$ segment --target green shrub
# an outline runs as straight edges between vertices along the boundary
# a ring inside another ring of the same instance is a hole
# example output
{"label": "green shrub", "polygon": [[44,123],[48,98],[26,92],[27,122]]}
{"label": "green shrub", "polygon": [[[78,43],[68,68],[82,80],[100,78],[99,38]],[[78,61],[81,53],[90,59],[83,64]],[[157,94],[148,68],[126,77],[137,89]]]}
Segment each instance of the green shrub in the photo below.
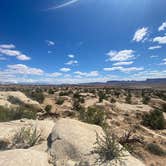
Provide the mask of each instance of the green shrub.
{"label": "green shrub", "polygon": [[166,103],[165,103],[163,104],[162,105],[162,109],[160,109],[164,112],[166,112]]}
{"label": "green shrub", "polygon": [[81,108],[81,106],[78,100],[74,99],[73,104],[73,110],[78,111],[79,112]]}
{"label": "green shrub", "polygon": [[94,149],[91,153],[93,154],[97,154],[99,156],[96,160],[95,164],[98,165],[102,165],[104,163],[110,163],[111,160],[115,160],[117,162],[122,162],[124,156],[125,157],[124,153],[125,149],[126,148],[120,147],[120,146],[118,142],[117,137],[113,134],[109,133],[106,129],[103,136],[99,136],[97,132],[96,135],[96,141]]}
{"label": "green shrub", "polygon": [[143,96],[142,102],[144,103],[142,104],[148,104],[150,100],[150,97],[148,96]]}
{"label": "green shrub", "polygon": [[68,91],[70,92],[66,91],[66,92],[61,91],[60,93],[59,91],[59,96],[70,96],[68,95],[72,92]]}
{"label": "green shrub", "polygon": [[49,89],[48,92],[50,94],[54,94],[54,91],[51,89]]}
{"label": "green shrub", "polygon": [[143,116],[143,122],[142,120],[143,125],[144,125],[153,129],[164,129],[166,124],[166,122],[163,115],[162,111],[155,109],[157,110],[152,111],[149,113],[148,113]]}
{"label": "green shrub", "polygon": [[51,113],[50,112],[52,108],[52,106],[50,105],[46,105],[45,110],[47,113]]}
{"label": "green shrub", "polygon": [[107,99],[107,98],[106,94],[102,91],[99,91],[98,95],[99,97],[99,102],[101,102],[105,99]]}
{"label": "green shrub", "polygon": [[30,98],[39,102],[39,103],[43,103],[44,99],[45,98],[43,93],[42,90],[38,89],[35,90],[37,91],[29,91],[31,90],[24,91],[25,95],[26,95]]}
{"label": "green shrub", "polygon": [[147,148],[147,150],[151,153],[155,155],[161,156],[165,156],[166,155],[166,151],[164,151],[161,147],[156,144],[152,143],[149,143],[146,148]]}
{"label": "green shrub", "polygon": [[106,114],[104,109],[96,108],[98,107],[88,107],[88,109],[83,111],[83,109],[80,110],[81,114],[80,119],[81,120],[88,123],[98,125],[104,127],[106,124]]}
{"label": "green shrub", "polygon": [[25,127],[21,128],[18,132],[16,132],[12,140],[12,147],[19,148],[28,148],[33,146],[37,144],[41,141],[41,134],[38,130],[37,132],[37,128],[32,126],[28,127],[27,128]]}
{"label": "green shrub", "polygon": [[61,105],[64,103],[64,99],[63,98],[59,98],[57,99],[56,100],[56,104]]}
{"label": "green shrub", "polygon": [[21,100],[13,96],[9,96],[7,100],[12,104],[22,105],[24,104],[20,101]]}
{"label": "green shrub", "polygon": [[22,107],[10,109],[8,108],[0,107],[0,122],[4,122],[8,121],[21,119],[23,118],[32,119],[36,119],[37,113],[36,111],[31,109],[31,108]]}
{"label": "green shrub", "polygon": [[116,99],[112,98],[111,98],[110,102],[112,103],[116,103]]}
{"label": "green shrub", "polygon": [[131,100],[132,96],[130,92],[128,92],[128,94],[126,98],[126,103],[131,104],[133,102]]}

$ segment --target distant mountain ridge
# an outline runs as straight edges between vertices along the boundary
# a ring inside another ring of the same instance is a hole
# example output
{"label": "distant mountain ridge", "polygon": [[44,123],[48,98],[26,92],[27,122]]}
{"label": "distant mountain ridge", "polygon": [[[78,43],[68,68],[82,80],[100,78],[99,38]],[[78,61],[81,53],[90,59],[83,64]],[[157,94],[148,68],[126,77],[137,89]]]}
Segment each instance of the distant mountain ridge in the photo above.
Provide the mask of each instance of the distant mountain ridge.
{"label": "distant mountain ridge", "polygon": [[117,81],[119,80],[111,81],[107,81],[106,84],[110,84],[114,83],[112,84],[121,83],[166,83],[166,78],[155,78],[153,79],[148,79],[141,81],[137,81],[133,80],[129,81]]}

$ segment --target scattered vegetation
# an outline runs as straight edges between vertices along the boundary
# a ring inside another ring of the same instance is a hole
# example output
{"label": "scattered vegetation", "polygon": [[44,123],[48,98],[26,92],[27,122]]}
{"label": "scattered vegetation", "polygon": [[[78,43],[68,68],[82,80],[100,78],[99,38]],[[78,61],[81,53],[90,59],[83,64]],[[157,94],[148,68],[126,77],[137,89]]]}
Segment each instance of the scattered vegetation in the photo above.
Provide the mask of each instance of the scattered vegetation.
{"label": "scattered vegetation", "polygon": [[151,112],[144,115],[143,118],[142,124],[155,130],[156,129],[164,129],[166,124],[166,122],[163,115],[163,112],[157,109],[153,110],[155,111],[151,111]]}
{"label": "scattered vegetation", "polygon": [[162,156],[166,156],[166,151],[161,148],[161,147],[154,143],[149,143],[149,145],[148,143],[146,147],[149,152],[155,155]]}
{"label": "scattered vegetation", "polygon": [[79,113],[80,111],[80,120],[88,123],[98,125],[104,127],[106,126],[106,114],[104,109],[96,107],[88,107],[86,111],[85,109],[81,107]]}
{"label": "scattered vegetation", "polygon": [[12,104],[23,105],[23,103],[17,98],[13,96],[9,96],[7,100]]}
{"label": "scattered vegetation", "polygon": [[53,89],[49,89],[48,92],[50,94],[54,94],[54,90]]}
{"label": "scattered vegetation", "polygon": [[46,105],[45,109],[46,113],[50,113],[50,112],[52,108],[52,106],[50,105]]}
{"label": "scattered vegetation", "polygon": [[61,105],[64,103],[64,99],[63,98],[59,98],[57,99],[56,100],[56,104]]}
{"label": "scattered vegetation", "polygon": [[39,103],[43,103],[44,99],[45,98],[43,93],[41,89],[37,88],[36,90],[30,91],[29,89],[25,91],[24,90],[25,95],[26,95],[30,98],[39,102]]}
{"label": "scattered vegetation", "polygon": [[1,106],[0,109],[0,122],[4,122],[8,121],[21,119],[23,118],[32,119],[36,119],[37,113],[38,112],[33,109],[31,108],[26,107],[28,108],[24,107],[21,106],[17,108],[8,109],[10,108],[5,108]]}
{"label": "scattered vegetation", "polygon": [[123,162],[123,157],[125,157],[124,150],[125,152],[125,148],[120,146],[118,142],[117,137],[113,134],[112,134],[106,130],[105,129],[104,135],[100,136],[99,136],[97,132],[96,135],[97,136],[95,145],[96,145],[94,149],[91,153],[94,154],[98,154],[99,157],[96,160],[95,164],[100,165],[102,165],[104,163],[108,163],[112,160],[116,161],[117,162]]}
{"label": "scattered vegetation", "polygon": [[150,100],[150,97],[148,96],[143,96],[142,103],[144,104],[148,104]]}
{"label": "scattered vegetation", "polygon": [[135,148],[137,144],[143,144],[143,140],[140,136],[134,135],[135,129],[133,126],[132,128],[130,128],[126,133],[125,131],[124,135],[119,138],[119,143],[125,148],[126,148],[127,151],[131,153],[134,153]]}
{"label": "scattered vegetation", "polygon": [[133,102],[131,100],[132,96],[130,92],[128,92],[128,94],[126,98],[126,103],[131,104]]}
{"label": "scattered vegetation", "polygon": [[99,97],[99,102],[101,102],[105,99],[107,99],[107,98],[106,94],[102,91],[99,91],[98,95]]}
{"label": "scattered vegetation", "polygon": [[166,103],[164,103],[163,105],[162,103],[162,107],[161,111],[166,112]]}
{"label": "scattered vegetation", "polygon": [[29,127],[25,127],[21,128],[18,132],[16,132],[12,140],[12,148],[28,148],[33,146],[37,144],[41,141],[41,134],[37,129],[36,127],[31,126]]}

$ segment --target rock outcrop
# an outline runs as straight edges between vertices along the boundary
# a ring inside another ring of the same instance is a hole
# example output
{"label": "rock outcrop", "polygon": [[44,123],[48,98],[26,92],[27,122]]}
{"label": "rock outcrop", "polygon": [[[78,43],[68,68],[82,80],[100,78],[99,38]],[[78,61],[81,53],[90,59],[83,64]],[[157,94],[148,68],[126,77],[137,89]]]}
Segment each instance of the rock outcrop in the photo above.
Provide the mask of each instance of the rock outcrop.
{"label": "rock outcrop", "polygon": [[33,100],[29,98],[24,94],[22,92],[16,91],[5,91],[0,92],[0,106],[3,106],[9,108],[13,106],[19,106],[21,105],[30,106],[36,109],[36,110],[40,110],[42,109],[39,103],[38,102]]}
{"label": "rock outcrop", "polygon": [[[61,166],[64,164],[66,166],[71,164],[68,163],[72,163],[71,165],[75,166],[82,161],[89,163],[89,165],[93,165],[96,160],[97,155],[92,155],[91,152],[94,148],[96,140],[96,133],[100,134],[98,135],[103,135],[103,131],[101,127],[94,125],[87,124],[76,120],[70,119],[61,119],[56,122],[56,123],[48,140],[48,144],[49,150],[50,153],[53,158],[56,165]],[[129,166],[137,165],[138,166],[144,166],[144,164],[140,161],[131,156],[128,152],[126,152],[126,156],[124,159],[124,165]],[[114,163],[116,161],[112,161],[111,160],[110,165]],[[115,165],[120,166],[120,162]]]}
{"label": "rock outcrop", "polygon": [[48,158],[47,153],[37,151],[33,150],[25,149],[16,149],[14,150],[9,150],[0,152],[0,166],[51,166],[48,162]]}
{"label": "rock outcrop", "polygon": [[22,128],[24,127],[26,128],[30,127],[34,127],[38,129],[37,130],[41,133],[41,136],[43,140],[47,140],[47,138],[51,131],[54,125],[54,122],[50,120],[42,120],[44,121],[35,120],[21,119],[23,120],[19,120],[13,121],[0,123],[0,140],[6,140],[7,142],[11,142],[12,138],[13,138],[14,134]]}

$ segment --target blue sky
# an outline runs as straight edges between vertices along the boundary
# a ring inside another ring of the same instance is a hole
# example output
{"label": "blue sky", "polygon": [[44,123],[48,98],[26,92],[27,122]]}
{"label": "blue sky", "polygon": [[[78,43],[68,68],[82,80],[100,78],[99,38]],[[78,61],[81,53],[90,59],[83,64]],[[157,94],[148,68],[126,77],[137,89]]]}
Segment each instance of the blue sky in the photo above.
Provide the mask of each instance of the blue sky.
{"label": "blue sky", "polygon": [[112,80],[143,80],[147,78],[166,78],[166,12],[165,8],[166,4],[165,0],[111,0],[20,0],[1,0],[0,5],[0,18],[1,22],[0,27],[0,82],[25,83],[51,83],[49,84],[94,82]]}

